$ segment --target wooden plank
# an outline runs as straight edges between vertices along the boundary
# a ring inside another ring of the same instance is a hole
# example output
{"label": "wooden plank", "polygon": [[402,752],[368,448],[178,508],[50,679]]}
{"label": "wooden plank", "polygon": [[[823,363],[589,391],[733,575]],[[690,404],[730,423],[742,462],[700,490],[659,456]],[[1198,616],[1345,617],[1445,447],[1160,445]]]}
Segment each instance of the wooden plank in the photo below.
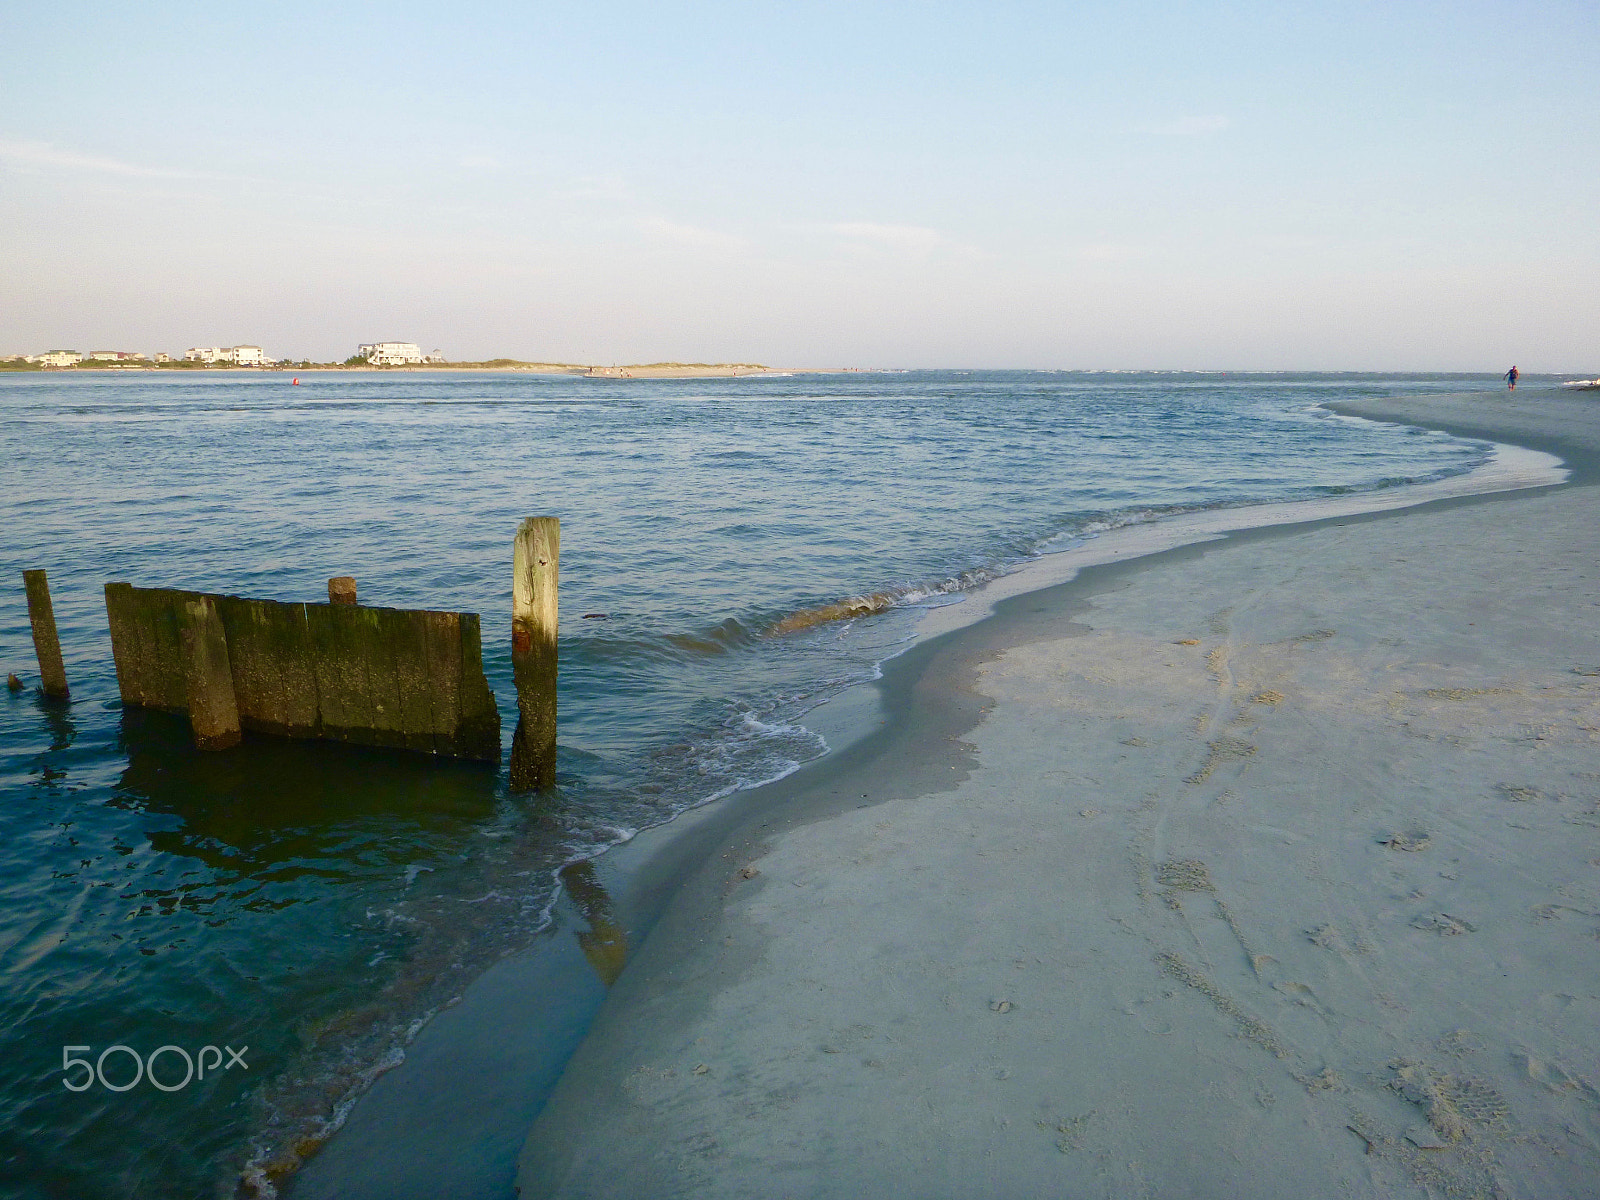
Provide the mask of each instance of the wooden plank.
{"label": "wooden plank", "polygon": [[452,612],[430,611],[422,613],[425,639],[425,660],[437,751],[442,754],[458,755],[457,734],[461,719],[461,641],[460,614]]}
{"label": "wooden plank", "polygon": [[133,588],[127,582],[110,582],[105,585],[104,592],[115,667],[121,698],[125,706],[149,707],[144,681],[148,668],[146,662],[147,652],[134,608]]}
{"label": "wooden plank", "polygon": [[351,627],[349,643],[364,668],[367,683],[366,706],[348,740],[365,744],[399,748],[406,746],[396,665],[397,648],[398,610],[340,604],[329,607],[338,611],[338,619]]}
{"label": "wooden plank", "polygon": [[312,652],[305,605],[222,596],[215,598],[225,628],[241,721],[245,729],[294,737],[317,737],[320,733],[318,685],[312,666]]}
{"label": "wooden plank", "polygon": [[213,597],[199,594],[183,603],[180,621],[182,659],[187,707],[196,746],[204,750],[220,750],[239,744],[241,731],[224,628]]}
{"label": "wooden plank", "polygon": [[149,668],[145,683],[149,706],[177,713],[186,712],[187,701],[182,662],[180,613],[184,602],[199,594],[171,589],[133,589],[136,614],[141,636],[147,651]]}
{"label": "wooden plank", "polygon": [[389,609],[395,680],[398,695],[400,731],[406,748],[425,753],[435,753],[440,723],[434,712],[434,690],[431,683],[428,639],[427,612]]}
{"label": "wooden plank", "polygon": [[359,735],[363,723],[372,709],[371,692],[358,624],[344,619],[360,611],[353,607],[314,604],[306,606],[311,665],[318,699],[320,736],[329,740],[364,741]]}
{"label": "wooden plank", "polygon": [[[498,763],[501,753],[499,710],[483,670],[479,614],[457,613],[460,631],[460,654],[457,666],[457,676],[460,699],[460,713],[455,733],[456,756]],[[553,783],[553,743],[550,776]],[[554,697],[552,691],[552,743]]]}

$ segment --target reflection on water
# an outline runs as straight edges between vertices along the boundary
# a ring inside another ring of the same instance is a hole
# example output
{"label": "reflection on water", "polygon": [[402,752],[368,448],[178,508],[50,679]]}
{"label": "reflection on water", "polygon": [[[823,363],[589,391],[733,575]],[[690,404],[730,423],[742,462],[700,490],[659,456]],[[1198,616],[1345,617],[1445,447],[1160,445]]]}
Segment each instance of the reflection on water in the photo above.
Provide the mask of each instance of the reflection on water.
{"label": "reflection on water", "polygon": [[[11,937],[0,943],[0,1020],[37,1086],[13,1089],[0,1100],[0,1173],[39,1195],[122,1196],[146,1190],[150,1174],[202,1181],[230,1158],[241,1167],[240,1130],[250,1125],[305,1148],[325,1128],[335,1103],[403,1045],[417,1018],[452,997],[486,958],[470,937],[478,920],[502,923],[520,939],[522,898],[494,891],[525,841],[525,813],[498,794],[495,765],[397,755],[339,745],[254,738],[223,754],[196,751],[183,717],[135,709],[122,712],[114,736],[124,767],[109,778],[84,770],[81,737],[65,705],[39,703],[49,746],[26,761],[39,803],[31,821],[39,866],[0,882]],[[166,1095],[148,1086],[70,1094],[59,1085],[62,1045],[120,1046],[145,1055],[160,1046],[249,1045],[249,1072],[219,1073]],[[80,803],[90,787],[105,797],[99,805]]]}
{"label": "reflection on water", "polygon": [[576,936],[585,956],[603,983],[609,988],[619,977],[627,959],[628,949],[625,932],[615,919],[610,898],[598,880],[593,861],[585,861],[567,866],[561,873],[561,879],[568,893],[590,925],[588,930],[578,932]]}
{"label": "reflection on water", "polygon": [[36,704],[43,717],[50,736],[49,751],[54,752],[68,749],[77,738],[77,730],[71,714],[71,699],[49,697],[38,691],[35,695]]}
{"label": "reflection on water", "polygon": [[[487,820],[496,809],[497,766],[454,759],[435,759],[336,745],[250,735],[239,746],[221,753],[194,749],[186,718],[131,707],[122,716],[121,747],[128,763],[109,802],[120,807],[177,818],[177,828],[150,831],[151,844],[167,853],[191,856],[219,870],[258,874],[295,861],[330,878],[343,873],[366,874],[381,860],[403,868],[429,840],[461,824]],[[363,854],[353,862],[346,853],[354,840],[362,844]]]}

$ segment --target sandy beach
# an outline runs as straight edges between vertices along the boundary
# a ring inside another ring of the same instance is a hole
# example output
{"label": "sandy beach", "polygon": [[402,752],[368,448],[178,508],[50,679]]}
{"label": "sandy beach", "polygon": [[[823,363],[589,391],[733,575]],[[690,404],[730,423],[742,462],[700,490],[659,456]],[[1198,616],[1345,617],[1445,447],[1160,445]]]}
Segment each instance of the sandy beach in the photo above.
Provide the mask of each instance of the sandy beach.
{"label": "sandy beach", "polygon": [[1600,526],[1600,405],[1552,390],[1366,405],[1351,412],[1464,432],[1559,455],[1573,471],[1570,483],[1237,532],[1123,561],[1113,552],[1050,586],[992,598],[990,618],[925,642],[886,667],[879,730],[752,799],[675,896],[616,984],[525,1144],[518,1183],[522,1197],[1032,1197],[1591,1197],[1600,1192]]}

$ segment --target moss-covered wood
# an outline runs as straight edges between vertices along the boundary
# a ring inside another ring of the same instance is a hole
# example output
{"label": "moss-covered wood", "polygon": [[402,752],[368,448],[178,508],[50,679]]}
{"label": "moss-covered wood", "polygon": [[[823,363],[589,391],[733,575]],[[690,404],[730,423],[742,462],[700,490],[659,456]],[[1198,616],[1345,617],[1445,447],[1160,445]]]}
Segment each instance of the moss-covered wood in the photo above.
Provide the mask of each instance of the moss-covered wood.
{"label": "moss-covered wood", "polygon": [[69,689],[45,569],[23,571],[31,629],[41,676],[41,689],[45,695],[57,699],[69,698]]}
{"label": "moss-covered wood", "polygon": [[180,613],[181,667],[184,676],[187,708],[196,745],[204,750],[220,750],[238,744],[241,739],[241,726],[232,679],[225,632],[213,597],[201,595],[183,601]]}
{"label": "moss-covered wood", "polygon": [[327,604],[286,603],[107,584],[106,604],[123,703],[187,713],[189,705],[181,638],[186,603],[211,601],[221,625],[240,725],[246,730],[292,737],[317,738],[493,761],[500,756],[500,717],[483,671],[478,615]]}
{"label": "moss-covered wood", "polygon": [[520,715],[513,738],[509,781],[514,790],[545,789],[555,783],[557,715],[559,540],[559,520],[553,517],[534,517],[523,520],[514,539],[512,660]]}

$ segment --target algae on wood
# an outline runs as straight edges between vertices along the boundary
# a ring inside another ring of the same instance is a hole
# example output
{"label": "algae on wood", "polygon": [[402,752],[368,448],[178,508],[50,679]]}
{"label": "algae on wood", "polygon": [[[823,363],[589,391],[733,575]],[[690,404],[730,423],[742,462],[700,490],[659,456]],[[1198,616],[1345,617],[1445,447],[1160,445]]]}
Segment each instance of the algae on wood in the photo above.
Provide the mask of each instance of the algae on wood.
{"label": "algae on wood", "polygon": [[45,569],[34,569],[23,572],[32,635],[41,677],[41,688],[45,695],[53,698],[64,699],[70,696]]}
{"label": "algae on wood", "polygon": [[520,717],[513,739],[509,783],[514,791],[549,788],[555,781],[557,711],[559,540],[559,520],[553,517],[534,517],[523,520],[514,540],[513,613],[513,665]]}
{"label": "algae on wood", "polygon": [[184,614],[195,602],[211,603],[220,628],[240,726],[245,730],[302,738],[318,738],[491,761],[500,756],[500,716],[483,670],[478,617],[474,614],[372,608],[340,604],[303,604],[134,587],[116,582],[106,586],[106,603],[120,687],[125,704],[194,713],[184,659]]}
{"label": "algae on wood", "polygon": [[183,601],[180,631],[187,708],[196,745],[204,750],[220,750],[238,744],[241,739],[241,727],[231,672],[225,632],[213,598],[204,594]]}

